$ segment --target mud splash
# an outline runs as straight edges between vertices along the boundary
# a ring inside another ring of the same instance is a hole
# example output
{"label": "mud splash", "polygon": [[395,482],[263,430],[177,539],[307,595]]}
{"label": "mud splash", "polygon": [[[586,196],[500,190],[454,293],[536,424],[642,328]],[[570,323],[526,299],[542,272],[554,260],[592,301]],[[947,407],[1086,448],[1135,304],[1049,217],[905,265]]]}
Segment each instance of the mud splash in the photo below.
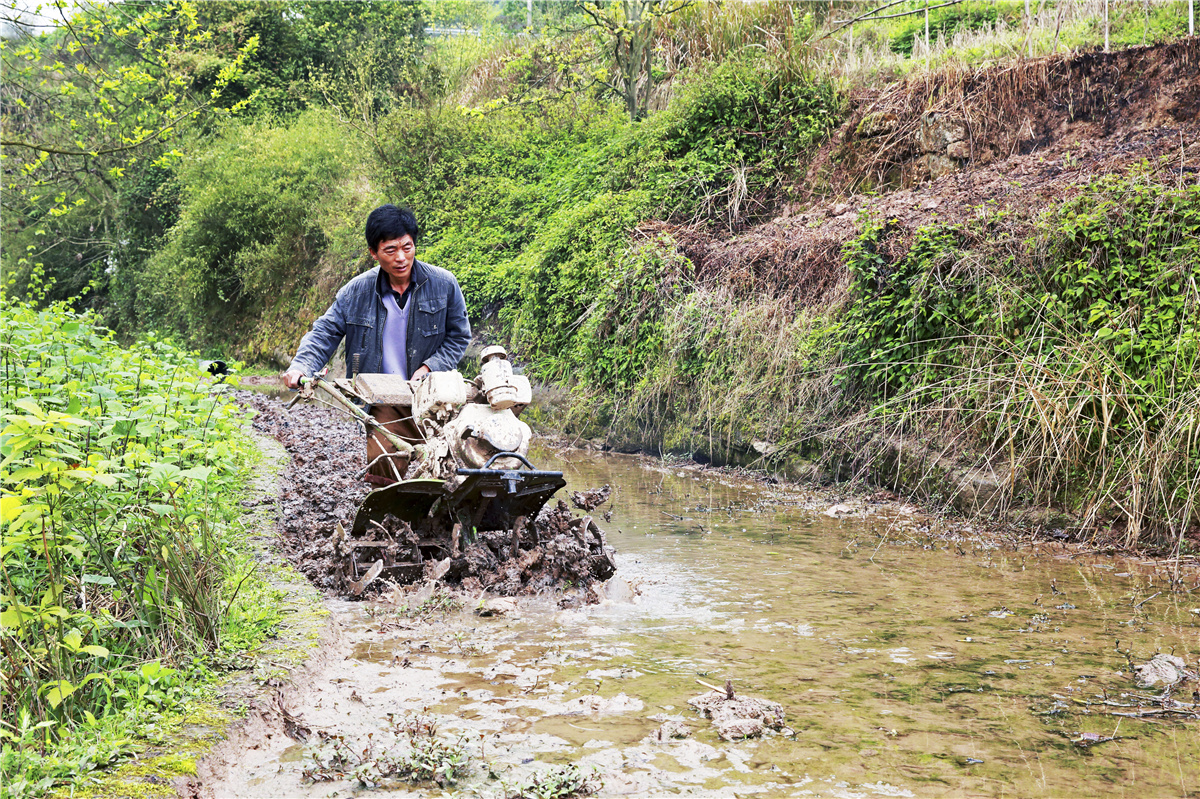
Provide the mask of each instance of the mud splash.
{"label": "mud splash", "polygon": [[[460,542],[458,529],[434,529],[431,522],[411,525],[389,514],[361,537],[348,536],[357,509],[370,487],[359,479],[364,466],[363,435],[358,425],[337,412],[314,404],[298,405],[289,410],[274,396],[242,391],[235,396],[257,412],[253,428],[279,440],[293,458],[281,477],[281,528],[283,553],[319,588],[345,595],[375,595],[398,583],[442,581],[476,594],[483,590],[503,596],[529,595],[566,587],[559,600],[566,606],[599,601],[593,586],[611,577],[616,569],[613,550],[591,516],[575,516],[564,502],[545,506],[531,524],[518,523],[514,530],[483,530]],[[609,498],[608,486],[574,495],[575,506],[590,512]]]}
{"label": "mud splash", "polygon": [[[572,485],[613,485],[611,535],[622,569],[599,605],[563,610],[550,598],[522,597],[497,614],[480,617],[483,596],[454,600],[443,593],[405,594],[392,603],[330,603],[345,635],[324,676],[288,700],[288,708],[309,728],[359,742],[382,739],[397,720],[431,717],[448,742],[462,741],[473,766],[460,782],[444,790],[428,783],[398,786],[395,795],[500,794],[501,788],[567,762],[603,777],[602,795],[807,796],[1191,795],[1200,789],[1200,733],[1194,721],[1114,717],[1103,712],[1105,700],[1137,704],[1134,664],[1171,651],[1193,669],[1200,651],[1200,614],[1189,594],[1159,593],[1167,578],[1159,563],[1095,560],[1058,550],[1013,549],[963,527],[951,530],[899,503],[775,490],[626,457],[573,452],[561,463]],[[362,789],[352,781],[311,783],[302,776],[319,754],[312,744],[289,738],[281,724],[238,750],[205,789],[219,796],[348,796]],[[766,728],[761,738],[728,742],[688,703],[701,681],[721,687],[727,678],[736,692],[779,702],[790,734]],[[836,503],[844,506],[835,520],[823,512]]]}

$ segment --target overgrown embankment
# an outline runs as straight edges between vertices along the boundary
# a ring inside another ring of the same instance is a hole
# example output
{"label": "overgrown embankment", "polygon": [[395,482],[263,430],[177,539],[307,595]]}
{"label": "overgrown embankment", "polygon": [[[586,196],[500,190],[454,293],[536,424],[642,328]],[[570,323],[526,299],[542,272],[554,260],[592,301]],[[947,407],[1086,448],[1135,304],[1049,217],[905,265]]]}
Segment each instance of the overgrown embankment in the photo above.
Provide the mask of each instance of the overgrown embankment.
{"label": "overgrown embankment", "polygon": [[1155,540],[1181,546],[1196,524],[1194,498],[1200,485],[1198,342],[1200,338],[1200,189],[1196,182],[1200,102],[1193,79],[1200,51],[1195,40],[1119,53],[1052,59],[961,74],[921,76],[859,105],[808,169],[809,185],[872,186],[873,194],[791,202],[777,219],[731,236],[703,225],[642,224],[633,244],[561,345],[534,366],[579,379],[568,427],[617,443],[771,466],[807,458],[890,481],[925,498],[990,512],[1014,505],[1053,507],[1073,517],[1060,523],[1121,532],[1125,544]]}

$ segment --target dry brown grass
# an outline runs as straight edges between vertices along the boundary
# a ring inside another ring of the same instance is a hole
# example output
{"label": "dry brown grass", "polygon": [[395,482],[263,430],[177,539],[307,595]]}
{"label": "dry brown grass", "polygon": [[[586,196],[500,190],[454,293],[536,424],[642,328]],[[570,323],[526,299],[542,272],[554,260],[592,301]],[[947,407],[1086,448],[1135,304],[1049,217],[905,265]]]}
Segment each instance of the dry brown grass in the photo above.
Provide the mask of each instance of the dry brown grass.
{"label": "dry brown grass", "polygon": [[[933,72],[916,73],[879,91],[859,92],[846,121],[814,163],[813,174],[828,171],[827,180],[847,191],[862,183],[908,185],[913,176],[905,173],[922,154],[921,127],[927,118],[955,120],[966,128],[970,162],[983,165],[1015,155],[1042,149],[1066,135],[1068,125],[1077,125],[1070,135],[1094,137],[1109,135],[1118,125],[1129,128],[1185,123],[1194,118],[1196,98],[1192,96],[1195,76],[1200,68],[1200,40],[1192,39],[1154,47],[1130,49],[1108,54],[1090,53],[1021,60],[988,67],[948,64]],[[1078,123],[1087,123],[1087,130],[1078,129]]]}

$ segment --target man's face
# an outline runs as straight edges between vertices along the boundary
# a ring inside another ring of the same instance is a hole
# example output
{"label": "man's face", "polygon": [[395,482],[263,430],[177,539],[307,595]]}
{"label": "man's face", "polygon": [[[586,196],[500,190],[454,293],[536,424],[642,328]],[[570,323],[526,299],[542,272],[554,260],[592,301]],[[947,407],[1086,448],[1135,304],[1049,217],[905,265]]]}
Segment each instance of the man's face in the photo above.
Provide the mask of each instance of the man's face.
{"label": "man's face", "polygon": [[410,235],[406,234],[399,238],[381,241],[376,249],[370,249],[372,257],[377,260],[382,270],[387,274],[392,285],[405,288],[411,280],[412,268],[415,257],[415,245]]}

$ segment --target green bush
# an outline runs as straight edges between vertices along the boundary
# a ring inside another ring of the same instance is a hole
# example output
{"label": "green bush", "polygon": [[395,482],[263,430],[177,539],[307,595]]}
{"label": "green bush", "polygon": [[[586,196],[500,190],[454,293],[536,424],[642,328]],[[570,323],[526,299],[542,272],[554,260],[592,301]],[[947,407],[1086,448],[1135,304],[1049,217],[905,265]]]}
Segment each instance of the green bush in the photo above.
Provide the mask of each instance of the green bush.
{"label": "green bush", "polygon": [[579,332],[587,311],[596,301],[609,273],[616,270],[628,240],[628,231],[640,221],[648,206],[646,195],[637,191],[619,194],[602,194],[589,203],[567,207],[552,215],[543,228],[543,232],[522,255],[521,301],[517,307],[506,306],[501,318],[508,324],[523,355],[533,361],[540,376],[555,379],[568,379],[577,359],[581,339]]}
{"label": "green bush", "polygon": [[[929,36],[934,42],[940,36],[948,37],[957,32],[977,30],[994,26],[999,19],[1011,24],[1020,24],[1023,18],[1023,7],[1018,0],[1008,0],[999,3],[972,0],[945,8],[930,10],[929,15]],[[900,19],[891,36],[890,49],[911,57],[916,41],[925,37],[925,14],[917,13]]]}
{"label": "green bush", "polygon": [[[871,400],[884,400],[928,382],[964,361],[956,351],[977,336],[999,336],[1015,353],[1035,346],[1052,358],[1055,349],[1082,337],[1095,342],[1111,362],[1111,369],[1133,376],[1150,393],[1168,382],[1191,381],[1200,335],[1195,306],[1195,265],[1200,262],[1200,187],[1164,185],[1139,169],[1127,175],[1105,177],[1051,211],[1039,223],[1041,237],[1030,241],[1021,258],[993,259],[978,250],[985,246],[986,231],[937,226],[920,229],[904,256],[890,264],[879,254],[877,244],[890,233],[888,225],[870,221],[843,252],[851,274],[853,302],[844,318],[846,343],[842,356],[858,388]],[[1003,266],[984,269],[979,265],[995,259]]]}
{"label": "green bush", "polygon": [[934,226],[918,230],[909,250],[896,263],[888,263],[879,251],[879,242],[890,233],[890,225],[867,220],[860,235],[845,246],[843,256],[851,276],[851,301],[841,321],[846,336],[841,359],[846,366],[845,379],[853,381],[853,387],[872,401],[883,401],[929,379],[935,363],[943,366],[954,346],[975,331],[981,316],[995,307],[986,285],[977,283],[963,256],[969,238],[958,227]]}
{"label": "green bush", "polygon": [[770,58],[743,57],[685,77],[668,107],[639,124],[627,126],[607,145],[589,171],[580,174],[612,191],[636,189],[650,193],[660,216],[704,219],[736,228],[772,210],[796,165],[820,142],[840,116],[840,102],[831,84],[809,79],[789,79]]}
{"label": "green bush", "polygon": [[144,273],[131,281],[139,287],[133,302],[141,310],[140,327],[180,331],[198,345],[210,348],[252,338],[244,334],[269,313],[282,306],[294,313],[324,267],[335,270],[337,284],[353,275],[353,265],[361,261],[363,250],[361,227],[368,211],[380,201],[363,172],[363,152],[357,137],[342,131],[328,114],[313,111],[282,129],[259,123],[231,128],[221,139],[179,168],[181,212],[164,245],[147,263]]}
{"label": "green bush", "polygon": [[1097,180],[1038,219],[1029,238],[1007,252],[999,248],[995,218],[961,228],[932,227],[919,230],[906,253],[891,263],[880,254],[891,227],[870,222],[844,252],[851,274],[851,302],[841,320],[843,388],[896,430],[917,432],[956,450],[969,444],[992,465],[1005,462],[1020,472],[1039,501],[1060,501],[1083,512],[1086,525],[1103,521],[1124,525],[1129,545],[1148,529],[1160,541],[1179,541],[1196,513],[1190,502],[1200,485],[1200,448],[1194,432],[1200,421],[1200,292],[1195,279],[1200,257],[1200,187],[1176,183],[1146,168]]}
{"label": "green bush", "polygon": [[[193,357],[162,340],[122,346],[88,314],[77,314],[59,303],[40,309],[0,296],[0,388],[6,410],[2,444],[4,497],[0,502],[5,529],[0,607],[4,698],[0,729],[3,781],[37,793],[72,772],[97,766],[129,747],[115,738],[98,754],[67,761],[54,754],[59,744],[118,715],[164,709],[179,701],[195,656],[216,651],[227,634],[245,641],[246,631],[239,629],[246,595],[237,591],[248,567],[227,525],[242,512],[238,504],[253,446],[241,436],[242,411],[200,373]],[[251,579],[244,590],[261,591],[260,581]],[[38,773],[50,782],[30,781]]]}
{"label": "green bush", "polygon": [[1127,176],[1108,176],[1093,183],[1087,192],[1063,204],[1045,220],[1050,228],[1046,263],[1035,265],[1028,279],[1032,291],[1042,294],[1039,303],[1013,315],[1013,330],[1033,331],[1042,319],[1063,320],[1072,332],[1093,338],[1110,353],[1114,368],[1136,376],[1139,383],[1149,393],[1164,388],[1166,383],[1196,379],[1186,367],[1195,363],[1200,341],[1200,319],[1196,307],[1196,274],[1200,259],[1200,185],[1165,186],[1136,171]]}

